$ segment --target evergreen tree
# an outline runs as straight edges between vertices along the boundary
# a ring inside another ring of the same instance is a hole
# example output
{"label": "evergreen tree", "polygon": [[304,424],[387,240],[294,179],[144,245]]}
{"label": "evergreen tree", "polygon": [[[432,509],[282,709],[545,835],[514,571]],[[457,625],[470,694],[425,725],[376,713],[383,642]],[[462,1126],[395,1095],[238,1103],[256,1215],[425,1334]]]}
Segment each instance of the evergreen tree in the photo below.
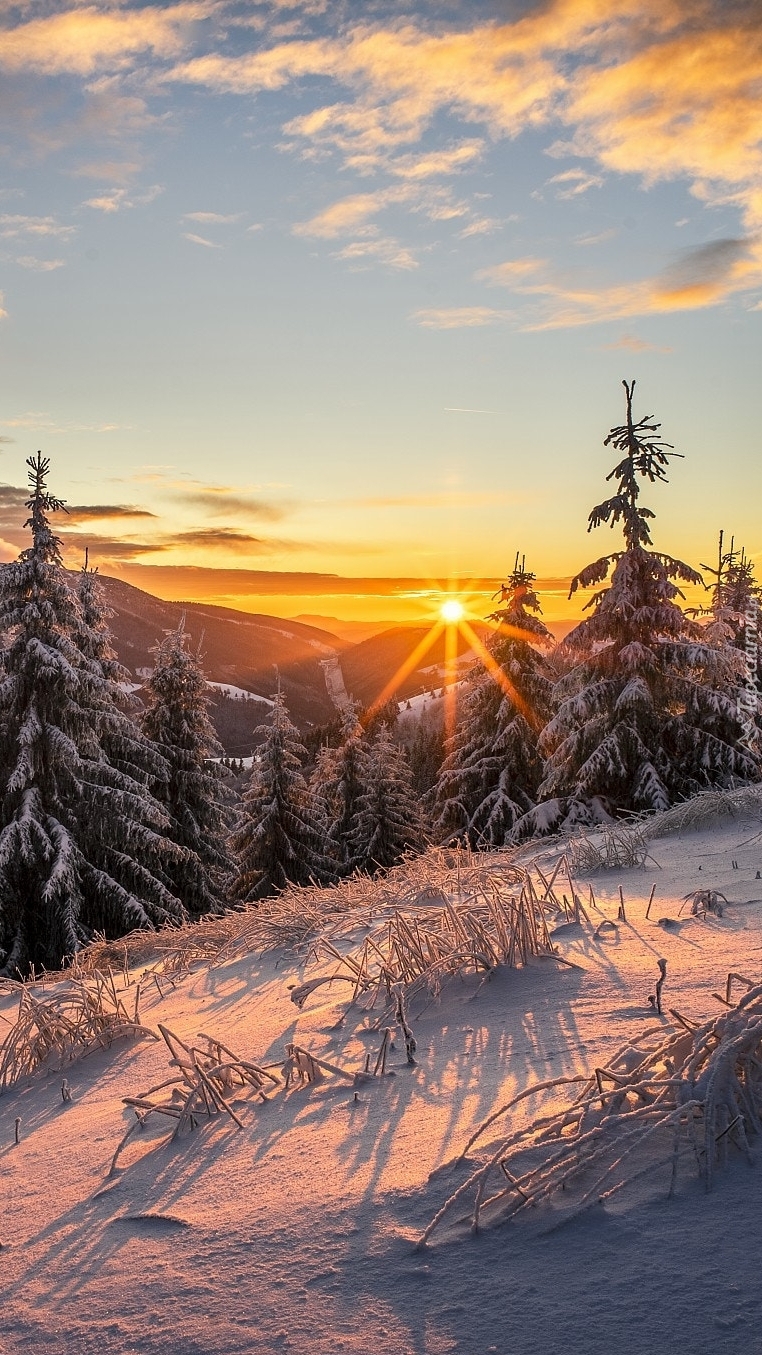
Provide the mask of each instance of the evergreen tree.
{"label": "evergreen tree", "polygon": [[253,732],[265,736],[255,755],[250,778],[242,799],[238,820],[230,840],[234,864],[231,892],[234,898],[243,902],[254,902],[291,884],[302,885],[321,880],[327,868],[323,845],[325,832],[315,800],[311,795],[302,772],[306,752],[289,717],[284,696],[279,686],[274,696],[269,722],[260,726]]}
{"label": "evergreen tree", "polygon": [[732,687],[738,679],[738,666],[725,650],[710,644],[702,627],[679,607],[680,583],[701,584],[701,576],[687,564],[651,549],[649,523],[655,514],[639,502],[641,481],[665,481],[673,449],[659,437],[660,425],[649,416],[633,421],[632,400],[634,385],[625,383],[627,422],[611,430],[603,445],[612,445],[622,457],[608,477],[616,481],[616,494],[591,510],[588,531],[603,523],[622,524],[625,548],[589,564],[572,581],[570,595],[610,578],[609,587],[596,592],[588,606],[593,612],[563,642],[577,663],[557,685],[558,710],[541,735],[540,746],[549,759],[538,796],[544,801],[517,825],[516,837],[609,818],[618,812],[658,811],[705,788],[758,777],[758,762],[738,744],[740,730]]}
{"label": "evergreen tree", "polygon": [[223,908],[231,865],[226,849],[225,792],[221,767],[211,760],[222,752],[208,712],[210,699],[199,656],[187,647],[190,636],[184,632],[184,616],[175,631],[168,632],[155,650],[155,667],[143,690],[147,706],[142,722],[144,733],[157,745],[168,767],[168,776],[155,784],[154,793],[169,814],[169,835],[185,851],[172,873],[172,888],[192,915],[196,915]]}
{"label": "evergreen tree", "polygon": [[399,862],[407,851],[420,849],[425,838],[418,800],[413,791],[409,765],[403,748],[395,744],[388,728],[382,723],[370,746],[367,763],[367,781],[359,802],[353,825],[353,853],[358,866],[370,872],[389,867]]}
{"label": "evergreen tree", "polygon": [[441,707],[423,710],[414,725],[412,740],[407,743],[413,789],[419,797],[427,796],[436,785],[444,757],[444,722],[443,711]]}
{"label": "evergreen tree", "polygon": [[697,614],[711,617],[707,632],[719,646],[727,642],[737,648],[746,648],[746,638],[747,610],[752,602],[759,613],[762,590],[756,579],[753,562],[747,557],[744,548],[736,549],[733,538],[727,551],[724,547],[724,532],[719,532],[717,564],[713,566],[702,564],[701,568],[713,581],[706,586],[711,595],[709,606],[696,610]]}
{"label": "evergreen tree", "polygon": [[361,864],[357,854],[355,839],[356,821],[362,797],[367,790],[370,774],[369,755],[366,737],[358,721],[353,717],[345,721],[343,738],[338,747],[325,746],[319,753],[311,784],[315,797],[323,807],[326,839],[326,854],[334,866],[334,878],[340,878],[349,875]]}
{"label": "evergreen tree", "polygon": [[184,919],[184,909],[169,887],[168,870],[178,851],[164,834],[166,816],[148,789],[149,777],[161,773],[162,759],[141,736],[123,707],[123,694],[102,633],[70,585],[48,516],[65,507],[47,488],[49,461],[39,453],[29,460],[30,497],[27,503],[32,543],[15,562],[0,568],[0,626],[3,680],[0,684],[0,973],[14,974],[35,966],[57,967],[98,929],[113,937],[135,928]]}
{"label": "evergreen tree", "polygon": [[489,618],[498,627],[489,644],[493,662],[488,669],[478,665],[471,670],[460,698],[457,726],[449,742],[433,796],[434,834],[438,841],[462,839],[474,847],[502,847],[517,821],[533,808],[544,769],[536,740],[551,711],[552,684],[539,648],[552,646],[552,637],[539,616],[540,604],[533,586],[535,577],[516,556],[515,568],[501,589],[501,605]]}

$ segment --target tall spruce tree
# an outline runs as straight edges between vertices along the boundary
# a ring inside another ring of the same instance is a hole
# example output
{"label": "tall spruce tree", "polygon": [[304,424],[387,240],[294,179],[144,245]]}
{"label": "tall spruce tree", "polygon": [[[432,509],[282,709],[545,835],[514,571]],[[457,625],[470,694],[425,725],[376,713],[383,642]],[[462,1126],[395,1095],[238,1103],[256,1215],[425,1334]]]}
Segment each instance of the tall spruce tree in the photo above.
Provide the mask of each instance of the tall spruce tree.
{"label": "tall spruce tree", "polygon": [[31,965],[57,968],[99,929],[112,937],[136,928],[184,919],[184,909],[169,887],[168,869],[179,851],[165,835],[166,815],[148,789],[149,778],[161,773],[162,759],[141,736],[123,706],[123,692],[105,653],[103,637],[70,584],[49,516],[65,507],[47,488],[49,461],[40,454],[28,459],[30,494],[27,504],[32,543],[15,562],[0,568],[0,627],[3,680],[0,684],[0,973],[25,973]]}
{"label": "tall spruce tree", "polygon": [[351,874],[361,863],[358,857],[355,833],[356,820],[362,797],[367,789],[370,774],[368,743],[362,727],[353,715],[345,720],[342,740],[337,747],[325,746],[319,753],[311,782],[311,788],[318,804],[322,805],[325,825],[325,851],[327,859],[326,869],[337,879]]}
{"label": "tall spruce tree", "polygon": [[517,556],[513,571],[500,591],[500,607],[488,617],[497,627],[489,645],[493,661],[489,668],[475,664],[459,694],[457,726],[448,743],[432,799],[435,838],[440,841],[462,840],[474,847],[502,847],[517,821],[534,806],[544,767],[537,745],[538,735],[551,712],[552,682],[539,648],[552,646],[553,638],[539,616],[541,608],[534,588],[535,576]]}
{"label": "tall spruce tree", "polygon": [[231,892],[232,897],[242,902],[255,902],[292,884],[303,885],[321,881],[326,873],[330,874],[324,851],[325,832],[319,809],[302,772],[306,751],[289,716],[284,696],[279,685],[274,697],[269,721],[254,731],[265,736],[256,753],[249,781],[243,795],[236,825],[229,841],[234,864]]}
{"label": "tall spruce tree", "polygon": [[370,745],[366,767],[366,784],[359,800],[352,827],[352,842],[354,858],[358,867],[371,873],[398,863],[408,851],[421,849],[425,837],[423,821],[418,799],[413,790],[409,764],[404,749],[395,743],[389,728],[382,724],[378,729]]}
{"label": "tall spruce tree", "polygon": [[226,794],[221,766],[211,760],[223,753],[208,713],[208,690],[199,655],[189,648],[184,615],[176,630],[168,632],[155,649],[155,666],[143,689],[147,707],[142,722],[144,733],[156,744],[167,765],[169,775],[155,783],[154,793],[169,815],[169,835],[184,851],[171,874],[172,888],[192,916],[224,908],[231,864],[227,851]]}
{"label": "tall spruce tree", "polygon": [[741,669],[738,686],[738,701],[744,727],[743,743],[758,757],[762,752],[762,710],[760,706],[760,690],[762,675],[762,636],[760,632],[760,599],[762,591],[756,579],[753,564],[747,557],[744,549],[736,549],[732,538],[728,551],[723,548],[723,532],[719,533],[717,567],[701,566],[711,577],[711,604],[702,611],[711,618],[705,630],[714,646],[744,652],[740,661],[737,652],[733,656]]}
{"label": "tall spruce tree", "polygon": [[738,744],[740,730],[733,690],[738,668],[727,650],[711,645],[702,627],[682,611],[680,583],[701,584],[701,576],[686,563],[652,549],[649,525],[655,514],[640,503],[641,482],[666,481],[669,462],[676,453],[660,436],[660,425],[649,415],[635,422],[632,412],[633,383],[626,383],[626,423],[611,430],[603,445],[614,447],[621,457],[607,478],[616,482],[616,493],[590,511],[588,531],[602,524],[622,525],[625,548],[591,563],[572,580],[570,595],[610,578],[609,586],[595,593],[588,607],[593,613],[573,630],[563,643],[577,663],[557,686],[558,709],[541,736],[540,744],[549,761],[538,794],[543,802],[520,821],[514,833],[517,838],[581,822],[588,824],[624,812],[658,811],[702,789],[757,778],[759,769],[755,758]]}

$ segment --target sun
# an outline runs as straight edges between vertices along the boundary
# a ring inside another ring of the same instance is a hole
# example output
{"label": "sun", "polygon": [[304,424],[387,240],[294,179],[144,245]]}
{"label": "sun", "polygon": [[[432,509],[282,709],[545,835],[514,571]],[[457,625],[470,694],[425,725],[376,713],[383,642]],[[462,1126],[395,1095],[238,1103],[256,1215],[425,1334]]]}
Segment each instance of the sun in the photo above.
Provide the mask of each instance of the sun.
{"label": "sun", "polygon": [[464,615],[464,608],[462,603],[456,598],[449,598],[440,606],[440,615],[445,622],[450,625],[456,624],[461,621]]}

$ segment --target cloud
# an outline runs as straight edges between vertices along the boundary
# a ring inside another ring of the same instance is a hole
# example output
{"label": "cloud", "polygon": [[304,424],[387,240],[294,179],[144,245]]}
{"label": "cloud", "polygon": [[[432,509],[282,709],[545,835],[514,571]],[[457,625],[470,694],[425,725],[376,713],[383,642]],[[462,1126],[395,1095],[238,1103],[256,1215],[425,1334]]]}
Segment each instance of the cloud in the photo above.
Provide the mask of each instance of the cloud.
{"label": "cloud", "polygon": [[306,221],[294,226],[294,234],[326,239],[331,239],[354,232],[365,225],[382,210],[388,206],[411,200],[411,191],[405,187],[391,187],[371,193],[354,194],[341,199]]}
{"label": "cloud", "polygon": [[233,224],[238,222],[242,219],[243,213],[238,213],[230,214],[226,215],[213,212],[199,211],[184,214],[183,220],[193,221],[199,224]]}
{"label": "cloud", "polygon": [[134,505],[67,505],[67,522],[78,522],[92,520],[145,519],[155,519],[156,515],[148,510]]}
{"label": "cloud", "polygon": [[136,160],[101,160],[82,164],[70,172],[75,178],[90,178],[126,187],[136,176],[142,168],[141,162]]}
{"label": "cloud", "polygon": [[111,536],[74,530],[67,527],[64,515],[56,515],[55,528],[61,540],[63,556],[69,561],[83,557],[86,549],[89,551],[91,565],[97,559],[104,561],[134,561],[146,555],[165,553],[170,547],[162,539],[134,541]]}
{"label": "cloud", "polygon": [[601,187],[604,181],[600,175],[593,174],[578,168],[573,168],[553,176],[546,181],[548,185],[554,185],[558,187],[556,196],[561,199],[570,199],[586,192],[593,187]]}
{"label": "cloud", "polygon": [[204,486],[200,488],[191,487],[173,495],[177,502],[193,507],[201,508],[209,515],[213,517],[239,514],[252,519],[264,521],[280,521],[286,516],[287,510],[286,506],[269,502],[232,490],[228,487]]}
{"label": "cloud", "polygon": [[148,205],[156,199],[163,191],[161,185],[154,185],[138,193],[128,193],[127,188],[115,188],[101,195],[85,200],[82,205],[111,215],[123,209],[131,209],[136,207]]}
{"label": "cloud", "polygon": [[581,247],[594,246],[605,243],[617,237],[618,231],[614,228],[610,228],[596,233],[585,234],[575,237],[574,244]]}
{"label": "cloud", "polygon": [[459,142],[453,146],[439,150],[434,149],[420,153],[412,153],[388,159],[382,163],[391,175],[405,179],[419,181],[428,178],[452,174],[470,165],[481,158],[485,144],[483,139],[477,138]]}
{"label": "cloud", "polygon": [[512,287],[518,287],[521,280],[546,268],[549,260],[532,256],[525,256],[507,260],[502,263],[479,270],[474,276],[479,280],[485,281],[491,284]]}
{"label": "cloud", "polygon": [[602,346],[605,351],[625,350],[636,353],[651,351],[661,353],[666,353],[674,351],[671,347],[657,345],[631,334],[624,334],[618,339]]}
{"label": "cloud", "polygon": [[125,195],[125,191],[121,189],[115,189],[108,193],[85,200],[82,205],[108,214],[117,212],[122,204]]}
{"label": "cloud", "polygon": [[107,70],[118,70],[128,67],[131,59],[142,52],[163,58],[178,58],[186,47],[194,23],[208,15],[211,7],[203,3],[182,3],[163,7],[154,6],[125,10],[117,9],[97,10],[93,4],[4,27],[0,49],[0,67],[8,72],[29,72],[89,76]]}
{"label": "cloud", "polygon": [[719,240],[683,251],[676,261],[658,275],[623,284],[597,286],[556,275],[546,260],[529,258],[513,260],[479,271],[477,279],[509,288],[515,293],[536,299],[537,314],[526,319],[523,327],[532,330],[577,326],[638,316],[701,308],[722,303],[731,295],[762,283],[762,253],[758,236],[752,238]]}
{"label": "cloud", "polygon": [[213,250],[218,250],[223,248],[223,246],[202,236],[189,232],[183,232],[183,238],[194,244]]}
{"label": "cloud", "polygon": [[[461,166],[436,143],[438,122],[459,120],[464,126],[484,128],[493,141],[543,127],[563,132],[547,149],[558,158],[586,158],[590,165],[562,170],[549,181],[561,197],[574,197],[600,184],[605,173],[637,175],[644,186],[681,178],[700,201],[737,206],[748,238],[762,225],[762,129],[762,29],[753,6],[720,4],[718,0],[551,0],[506,22],[432,28],[409,20],[392,25],[361,23],[316,38],[299,34],[238,56],[211,53],[176,64],[170,78],[228,93],[249,94],[292,87],[307,79],[331,81],[330,95],[320,105],[285,124],[289,145],[307,155],[338,153],[346,166],[361,173],[382,170],[392,178],[449,172]],[[332,238],[340,232],[340,219],[354,207],[361,222],[372,219],[369,198],[348,200],[308,222],[302,233]],[[755,285],[750,271],[742,287]]]}
{"label": "cloud", "polygon": [[42,217],[14,214],[0,214],[0,238],[17,238],[24,235],[36,237],[50,237],[62,239],[68,239],[76,233],[76,227],[61,225],[52,216]]}
{"label": "cloud", "polygon": [[[119,570],[120,575],[146,591],[155,591],[160,597],[172,594],[177,598],[200,598],[223,595],[241,598],[273,596],[354,597],[365,599],[376,597],[397,598],[412,596],[423,599],[430,597],[436,598],[449,591],[447,581],[436,582],[416,576],[394,577],[364,576],[353,577],[317,572],[251,570],[198,566],[135,564],[130,563]],[[473,591],[493,593],[500,580],[491,578],[469,580],[469,588]]]}
{"label": "cloud", "polygon": [[[562,198],[578,197],[612,174],[636,176],[643,186],[680,179],[702,204],[732,206],[741,216],[740,236],[753,243],[762,229],[762,28],[755,5],[714,0],[548,0],[531,8],[498,6],[503,17],[480,21],[481,7],[456,6],[431,18],[383,18],[383,6],[259,5],[255,14],[226,10],[221,0],[191,0],[138,7],[88,0],[46,13],[7,7],[0,46],[0,68],[8,74],[74,75],[87,82],[85,107],[76,126],[63,126],[52,108],[45,127],[37,127],[32,108],[29,134],[41,149],[69,143],[73,137],[133,138],[154,122],[145,101],[171,82],[244,97],[281,90],[302,95],[314,105],[284,124],[284,146],[309,159],[335,155],[353,173],[384,175],[384,183],[371,194],[352,194],[296,226],[297,234],[327,241],[348,238],[346,257],[411,266],[413,250],[381,231],[375,243],[360,231],[392,204],[435,221],[462,220],[461,238],[485,233],[496,223],[446,194],[437,180],[463,174],[486,155],[489,144],[531,132],[547,134],[551,156],[586,161],[553,174],[547,184]],[[758,285],[762,247],[750,243],[747,261],[695,287],[691,304],[708,304]],[[109,213],[129,204],[122,194],[140,157],[131,153],[111,158],[115,190],[87,200],[90,207]],[[606,315],[619,304],[606,286],[600,288],[600,310]],[[328,16],[317,27],[304,21],[313,12]],[[205,224],[224,224],[211,212]],[[214,247],[200,235],[194,242]]]}
{"label": "cloud", "polygon": [[14,260],[20,266],[33,271],[44,272],[49,272],[65,266],[65,261],[61,259],[42,260],[34,256],[26,255],[19,256]]}
{"label": "cloud", "polygon": [[364,238],[358,239],[335,253],[335,258],[356,263],[368,260],[374,260],[397,269],[406,270],[417,268],[418,262],[411,250],[404,246],[396,238],[379,236],[370,233]]}
{"label": "cloud", "polygon": [[16,441],[16,439],[10,437],[4,436],[0,436],[0,444],[14,444]]}
{"label": "cloud", "polygon": [[498,219],[490,217],[475,217],[464,229],[459,232],[459,238],[463,239],[490,234],[501,228],[504,223]]}
{"label": "cloud", "polygon": [[173,534],[168,543],[173,547],[189,547],[247,554],[302,548],[301,543],[291,543],[256,537],[237,528],[229,527],[199,528]]}
{"label": "cloud", "polygon": [[513,312],[484,306],[464,306],[447,308],[424,308],[414,312],[412,316],[422,327],[436,329],[447,329],[480,327],[497,323],[511,318]]}
{"label": "cloud", "polygon": [[29,497],[28,490],[8,484],[0,484],[0,523],[3,528],[9,524],[9,514],[25,512],[26,501]]}
{"label": "cloud", "polygon": [[744,286],[752,274],[757,283],[762,282],[762,256],[759,237],[752,239],[724,238],[684,251],[676,262],[662,273],[655,286],[656,295],[669,306],[711,304],[731,290]]}

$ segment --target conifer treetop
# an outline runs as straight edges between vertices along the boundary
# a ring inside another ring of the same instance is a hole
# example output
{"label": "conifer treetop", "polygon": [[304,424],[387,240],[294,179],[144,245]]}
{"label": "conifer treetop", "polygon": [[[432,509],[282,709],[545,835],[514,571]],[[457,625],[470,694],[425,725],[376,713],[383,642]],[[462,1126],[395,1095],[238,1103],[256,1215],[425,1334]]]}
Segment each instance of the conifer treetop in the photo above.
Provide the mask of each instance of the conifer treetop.
{"label": "conifer treetop", "polygon": [[513,569],[492,599],[499,597],[499,606],[486,619],[496,622],[499,628],[496,633],[496,639],[508,635],[514,639],[548,646],[553,644],[553,637],[539,617],[542,608],[534,586],[536,575],[526,568],[526,558],[517,551]]}
{"label": "conifer treetop", "polygon": [[617,493],[609,499],[594,507],[589,516],[588,532],[602,523],[608,523],[612,528],[621,521],[623,525],[626,549],[652,544],[647,522],[655,516],[651,510],[638,505],[640,490],[639,479],[667,482],[666,472],[670,459],[681,454],[674,451],[672,446],[659,437],[661,424],[655,421],[653,415],[646,415],[637,422],[633,421],[632,404],[635,382],[625,382],[627,420],[625,424],[613,427],[604,441],[604,446],[611,445],[624,456],[607,477],[608,481],[617,479]]}
{"label": "conifer treetop", "polygon": [[47,488],[47,478],[50,467],[50,459],[38,451],[36,455],[27,458],[30,498],[24,503],[30,514],[24,526],[32,531],[32,546],[23,552],[20,557],[23,561],[32,557],[51,563],[61,564],[61,542],[51,530],[48,514],[58,511],[67,511],[65,501],[51,494]]}

